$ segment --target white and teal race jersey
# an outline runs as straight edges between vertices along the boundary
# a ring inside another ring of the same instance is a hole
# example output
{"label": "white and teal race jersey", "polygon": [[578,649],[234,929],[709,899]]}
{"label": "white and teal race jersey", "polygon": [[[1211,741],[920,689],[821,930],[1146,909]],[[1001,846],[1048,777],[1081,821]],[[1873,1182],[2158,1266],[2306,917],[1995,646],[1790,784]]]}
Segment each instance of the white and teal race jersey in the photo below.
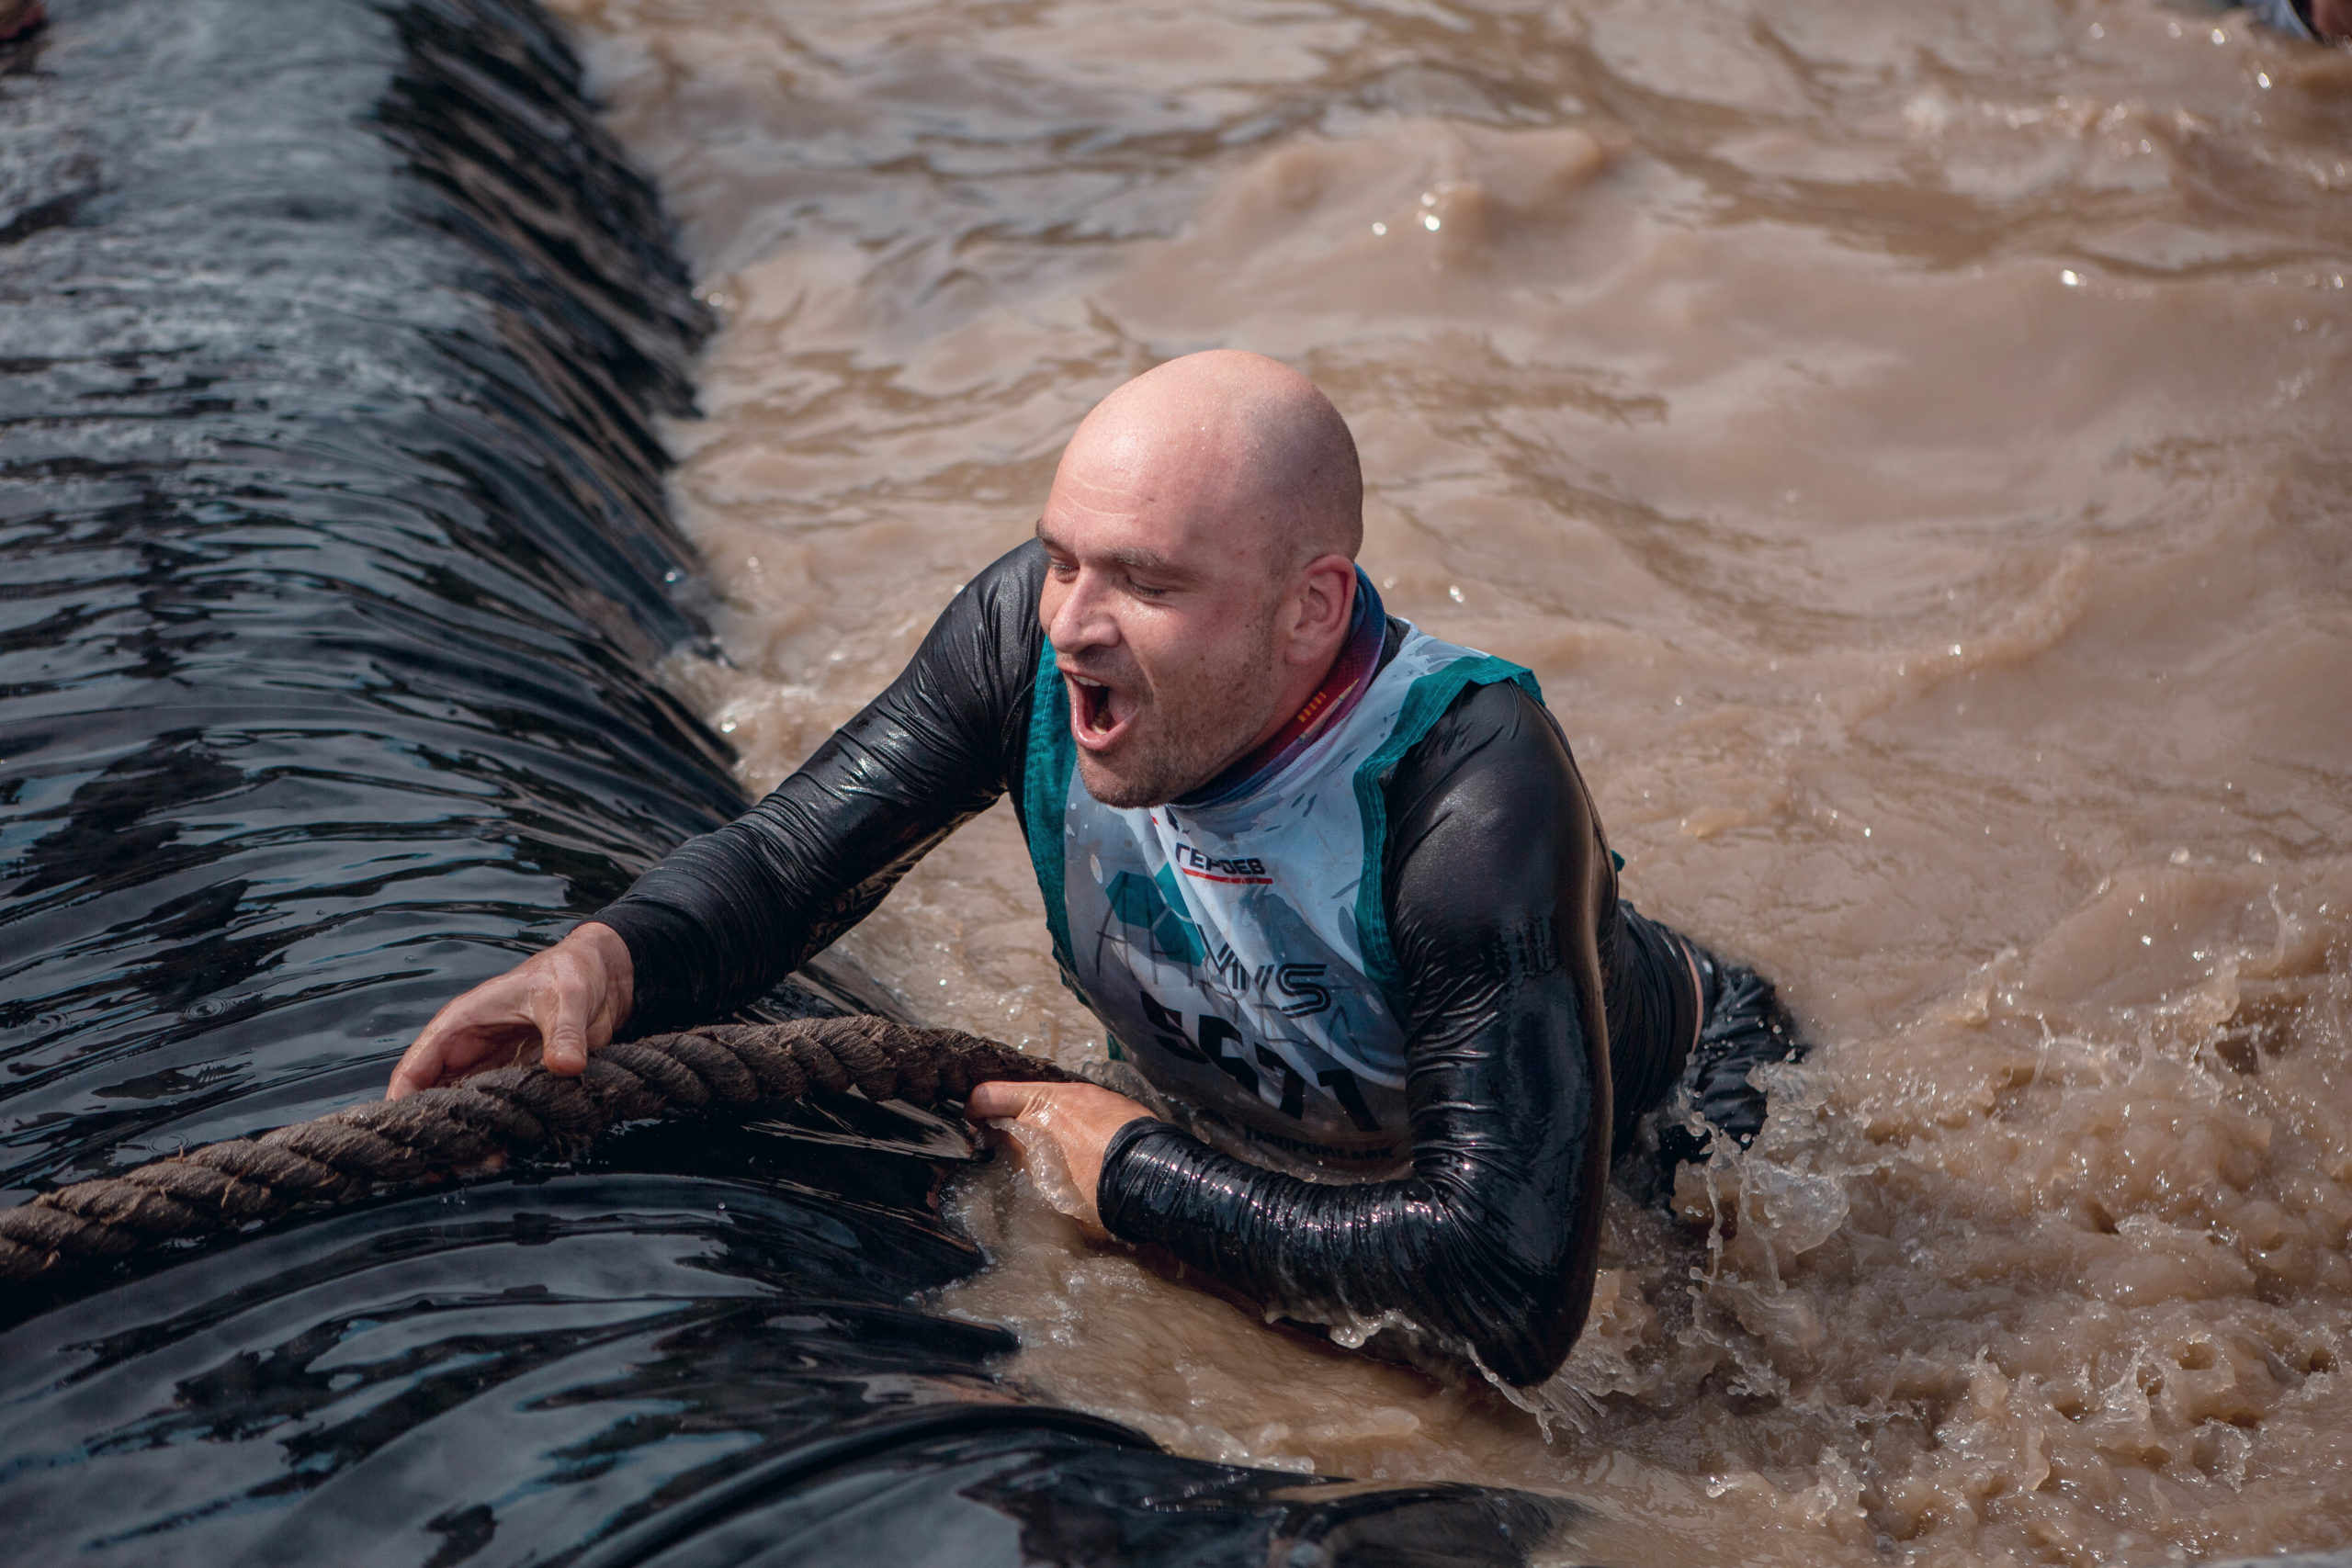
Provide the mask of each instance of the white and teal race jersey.
{"label": "white and teal race jersey", "polygon": [[1048,641],[1035,684],[1023,801],[1030,848],[1064,978],[1109,1031],[1111,1055],[1132,1063],[1160,1093],[1222,1132],[1297,1160],[1393,1167],[1409,1156],[1402,1003],[1383,886],[1387,822],[1383,786],[1394,766],[1467,687],[1512,681],[1541,701],[1534,679],[1522,667],[1408,629],[1398,650],[1344,717],[1241,795],[1208,806],[1118,809],[1095,802],[1078,774],[1066,693]]}

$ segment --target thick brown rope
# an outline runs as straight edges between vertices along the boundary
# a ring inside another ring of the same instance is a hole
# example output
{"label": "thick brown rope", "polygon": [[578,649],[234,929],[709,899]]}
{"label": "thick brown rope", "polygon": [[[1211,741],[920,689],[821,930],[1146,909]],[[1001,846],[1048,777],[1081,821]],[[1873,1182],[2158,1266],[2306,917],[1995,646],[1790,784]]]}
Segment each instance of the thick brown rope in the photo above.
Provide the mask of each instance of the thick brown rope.
{"label": "thick brown rope", "polygon": [[562,1158],[580,1153],[608,1128],[677,1109],[753,1108],[801,1100],[814,1088],[925,1107],[961,1100],[980,1081],[1069,1081],[1071,1075],[999,1043],[949,1030],[914,1028],[869,1015],[769,1024],[714,1026],[608,1046],[593,1055],[582,1077],[560,1077],[538,1066],[503,1068],[393,1101],[372,1102],[259,1135],[198,1147],[122,1173],[53,1190],[0,1215],[0,1283],[21,1284],[83,1265],[108,1262],[176,1240],[216,1235],[306,1206],[328,1206],[508,1156]]}

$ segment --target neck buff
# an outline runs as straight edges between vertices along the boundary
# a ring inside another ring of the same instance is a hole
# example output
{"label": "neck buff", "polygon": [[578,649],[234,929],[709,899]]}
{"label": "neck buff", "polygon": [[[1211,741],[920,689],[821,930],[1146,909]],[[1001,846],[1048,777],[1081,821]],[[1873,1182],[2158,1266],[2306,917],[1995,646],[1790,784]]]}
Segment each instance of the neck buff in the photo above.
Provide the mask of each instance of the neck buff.
{"label": "neck buff", "polygon": [[2288,36],[2310,41],[2320,41],[2309,20],[2309,0],[2246,0],[2246,6],[2258,21]]}
{"label": "neck buff", "polygon": [[1386,618],[1382,602],[1368,577],[1359,568],[1348,637],[1325,679],[1293,717],[1276,734],[1199,789],[1171,803],[1184,808],[1206,808],[1242,797],[1257,790],[1351,712],[1370,684],[1385,640]]}

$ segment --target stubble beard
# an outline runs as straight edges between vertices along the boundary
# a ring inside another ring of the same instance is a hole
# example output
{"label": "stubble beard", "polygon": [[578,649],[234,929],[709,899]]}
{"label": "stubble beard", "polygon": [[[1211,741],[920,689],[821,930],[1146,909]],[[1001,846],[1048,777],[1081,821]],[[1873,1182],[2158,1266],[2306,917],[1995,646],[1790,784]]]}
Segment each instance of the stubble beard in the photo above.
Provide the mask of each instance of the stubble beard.
{"label": "stubble beard", "polygon": [[1203,672],[1182,687],[1161,690],[1148,698],[1112,759],[1080,750],[1077,761],[1081,782],[1095,801],[1120,810],[1153,807],[1175,800],[1208,783],[1259,730],[1271,710],[1280,678],[1273,659],[1273,615],[1271,605],[1230,663]]}

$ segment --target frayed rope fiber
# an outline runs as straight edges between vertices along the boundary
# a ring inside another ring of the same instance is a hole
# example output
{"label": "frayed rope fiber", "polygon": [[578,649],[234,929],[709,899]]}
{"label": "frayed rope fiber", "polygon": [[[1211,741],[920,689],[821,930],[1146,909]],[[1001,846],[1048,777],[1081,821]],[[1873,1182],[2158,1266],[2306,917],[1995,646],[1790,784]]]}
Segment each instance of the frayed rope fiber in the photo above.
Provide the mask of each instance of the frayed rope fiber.
{"label": "frayed rope fiber", "polygon": [[1000,1043],[950,1030],[912,1027],[868,1015],[765,1024],[719,1025],[609,1045],[592,1054],[580,1077],[559,1077],[537,1066],[502,1068],[395,1100],[368,1103],[266,1134],[192,1149],[124,1172],[53,1190],[0,1214],[0,1283],[25,1284],[84,1266],[116,1261],[172,1241],[217,1235],[304,1207],[328,1207],[509,1156],[571,1157],[610,1128],[676,1110],[752,1109],[802,1100],[812,1089],[929,1107],[963,1100],[976,1084],[991,1080],[1072,1082],[1071,1075]]}

